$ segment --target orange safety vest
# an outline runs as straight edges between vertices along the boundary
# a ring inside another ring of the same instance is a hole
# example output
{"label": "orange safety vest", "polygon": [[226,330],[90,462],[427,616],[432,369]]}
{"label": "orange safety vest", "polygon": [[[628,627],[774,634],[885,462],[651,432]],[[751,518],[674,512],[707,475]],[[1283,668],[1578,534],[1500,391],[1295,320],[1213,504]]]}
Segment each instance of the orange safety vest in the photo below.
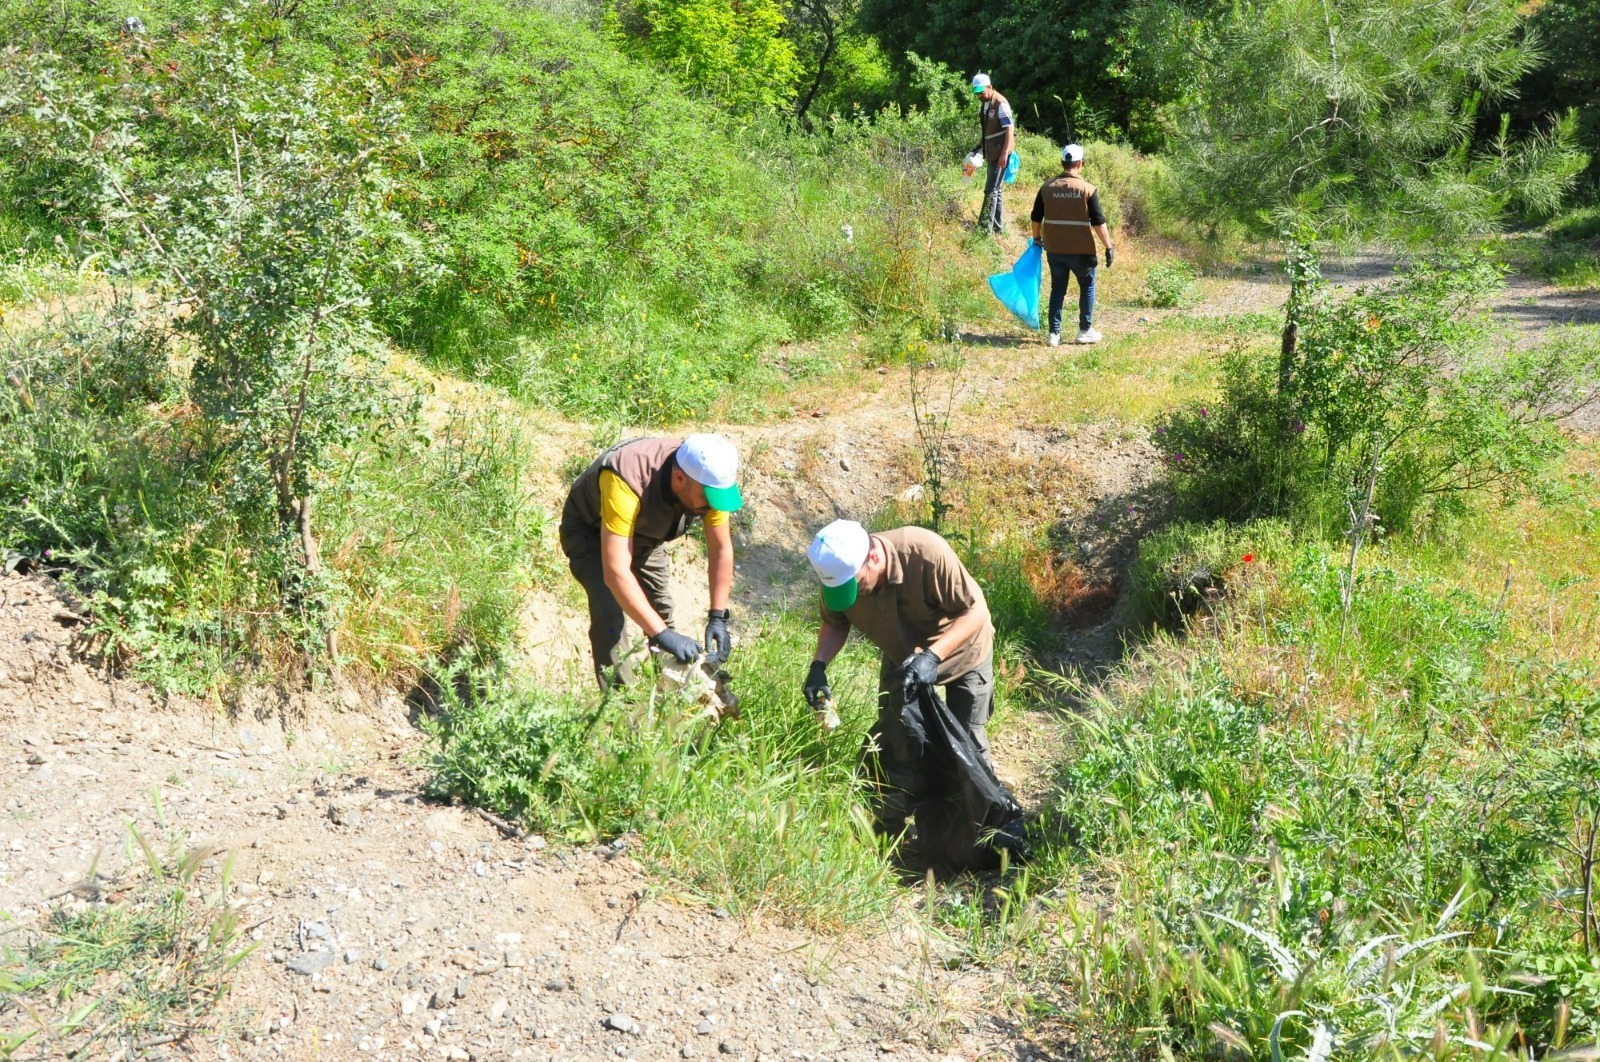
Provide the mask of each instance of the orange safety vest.
{"label": "orange safety vest", "polygon": [[1045,250],[1050,253],[1065,254],[1096,254],[1096,246],[1089,217],[1089,201],[1096,191],[1095,187],[1077,176],[1063,174],[1046,183],[1042,188],[1043,210],[1044,215],[1042,227]]}

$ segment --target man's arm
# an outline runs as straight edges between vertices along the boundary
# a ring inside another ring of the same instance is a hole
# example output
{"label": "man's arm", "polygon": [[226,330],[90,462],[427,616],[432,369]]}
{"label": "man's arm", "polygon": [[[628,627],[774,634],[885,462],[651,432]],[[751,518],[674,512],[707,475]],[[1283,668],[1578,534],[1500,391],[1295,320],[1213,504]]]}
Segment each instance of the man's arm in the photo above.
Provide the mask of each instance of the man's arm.
{"label": "man's arm", "polygon": [[941,661],[949,659],[950,655],[958,650],[978,634],[990,620],[990,614],[985,601],[980,600],[976,605],[957,617],[940,637],[924,648],[934,653]]}
{"label": "man's arm", "polygon": [[1098,188],[1091,196],[1088,204],[1089,214],[1092,230],[1106,250],[1106,267],[1111,268],[1114,249],[1110,239],[1106,216],[1101,206]]}
{"label": "man's arm", "polygon": [[704,530],[707,556],[710,608],[714,610],[727,610],[729,606],[734,575],[734,552],[731,534],[731,525],[727,520],[714,525],[705,525]]}
{"label": "man's arm", "polygon": [[632,569],[633,545],[631,536],[621,536],[602,526],[601,533],[601,558],[604,581],[627,616],[640,626],[647,637],[654,637],[668,626],[653,607]]}
{"label": "man's arm", "polygon": [[815,660],[825,665],[831,662],[844,647],[848,639],[849,627],[847,621],[845,626],[841,627],[825,622],[820,624],[816,651],[814,655]]}

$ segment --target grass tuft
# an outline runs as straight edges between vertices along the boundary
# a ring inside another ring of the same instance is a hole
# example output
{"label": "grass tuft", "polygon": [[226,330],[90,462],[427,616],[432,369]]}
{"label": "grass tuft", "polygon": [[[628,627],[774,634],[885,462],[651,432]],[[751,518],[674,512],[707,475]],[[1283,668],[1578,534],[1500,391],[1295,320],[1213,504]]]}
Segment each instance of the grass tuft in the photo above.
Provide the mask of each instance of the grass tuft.
{"label": "grass tuft", "polygon": [[252,948],[241,944],[237,916],[226,902],[227,870],[212,894],[197,879],[212,852],[186,848],[181,837],[160,848],[130,826],[129,854],[145,863],[136,879],[124,883],[90,880],[73,891],[84,894],[52,910],[42,930],[21,947],[6,946],[0,959],[0,1057],[12,1058],[25,1049],[42,1052],[38,1057],[88,1058],[121,1051],[132,1057],[158,1045],[180,1042],[203,1027],[203,1021],[228,990],[228,976]]}

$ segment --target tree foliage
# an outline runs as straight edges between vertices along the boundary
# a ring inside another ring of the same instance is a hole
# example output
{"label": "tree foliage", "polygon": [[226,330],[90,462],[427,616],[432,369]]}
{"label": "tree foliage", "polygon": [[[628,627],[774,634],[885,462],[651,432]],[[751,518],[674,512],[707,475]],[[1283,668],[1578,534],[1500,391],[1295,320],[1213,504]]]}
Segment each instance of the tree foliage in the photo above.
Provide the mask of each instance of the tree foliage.
{"label": "tree foliage", "polygon": [[1524,129],[1535,129],[1570,110],[1578,114],[1578,140],[1591,157],[1585,179],[1592,191],[1600,187],[1600,52],[1594,48],[1594,35],[1600,24],[1600,0],[1550,0],[1537,6],[1527,21],[1527,30],[1541,52],[1538,64],[1524,75],[1518,85],[1518,94],[1510,109]]}
{"label": "tree foliage", "polygon": [[1502,133],[1481,150],[1473,150],[1473,129],[1480,110],[1505,98],[1537,57],[1520,33],[1515,0],[1457,0],[1420,6],[1405,0],[1259,0],[1239,5],[1213,23],[1204,36],[1201,61],[1192,68],[1193,88],[1169,109],[1176,140],[1175,169],[1197,215],[1207,221],[1236,220],[1265,235],[1291,223],[1313,223],[1324,236],[1388,236],[1412,241],[1488,230],[1513,205],[1536,213],[1553,210],[1587,160],[1571,146],[1573,119],[1565,118],[1541,134],[1515,142]]}
{"label": "tree foliage", "polygon": [[634,31],[624,37],[638,41],[643,52],[692,91],[707,93],[731,109],[741,111],[785,109],[794,98],[801,71],[792,42],[785,35],[786,17],[777,0],[624,0],[608,16],[614,29],[625,25]]}
{"label": "tree foliage", "polygon": [[[1180,39],[1193,16],[1186,6],[1163,1],[1127,4],[1104,0],[936,0],[927,4],[905,4],[890,0],[862,0],[861,23],[878,36],[886,51],[896,56],[912,51],[970,73],[989,71],[997,88],[1010,99],[1023,126],[1062,139],[1126,140],[1145,151],[1159,147],[1165,137],[1157,121],[1159,106],[1170,98],[1169,72],[1179,68],[1152,62],[1170,39]],[[1211,10],[1210,0],[1197,0],[1193,6],[1201,13]]]}

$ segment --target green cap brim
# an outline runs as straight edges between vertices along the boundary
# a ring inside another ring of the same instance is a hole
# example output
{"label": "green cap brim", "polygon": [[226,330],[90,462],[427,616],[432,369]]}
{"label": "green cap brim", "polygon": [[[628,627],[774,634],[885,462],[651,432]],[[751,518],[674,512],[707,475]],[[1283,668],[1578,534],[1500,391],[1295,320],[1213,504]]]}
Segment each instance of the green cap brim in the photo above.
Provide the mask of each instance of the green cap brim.
{"label": "green cap brim", "polygon": [[852,606],[858,598],[858,579],[853,578],[838,586],[822,588],[822,599],[825,606],[833,612],[843,612]]}
{"label": "green cap brim", "polygon": [[974,85],[976,86],[972,86],[972,90],[973,94],[980,94],[985,90],[986,86],[978,86]]}
{"label": "green cap brim", "polygon": [[731,513],[739,511],[743,504],[742,493],[736,484],[728,487],[714,487],[708,486],[704,488],[708,503],[713,509],[724,512]]}

